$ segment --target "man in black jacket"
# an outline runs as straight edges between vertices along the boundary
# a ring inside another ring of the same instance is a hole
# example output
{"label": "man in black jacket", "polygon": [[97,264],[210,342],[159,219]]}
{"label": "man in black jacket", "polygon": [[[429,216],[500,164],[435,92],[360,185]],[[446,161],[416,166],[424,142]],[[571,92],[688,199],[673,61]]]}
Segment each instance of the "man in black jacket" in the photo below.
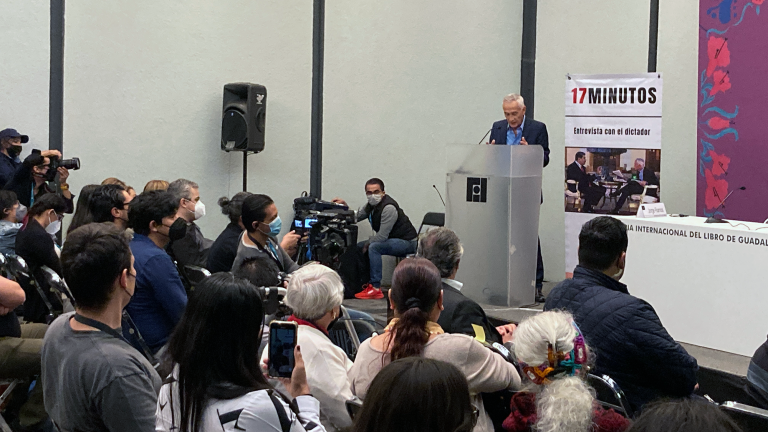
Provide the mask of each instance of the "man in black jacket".
{"label": "man in black jacket", "polygon": [[[417,244],[417,232],[413,225],[395,200],[385,193],[383,180],[376,178],[372,178],[365,183],[365,191],[368,202],[357,211],[357,221],[368,220],[375,233],[368,241],[359,243],[358,247],[363,254],[367,253],[370,266],[370,281],[355,297],[361,299],[380,299],[384,297],[380,289],[382,274],[382,255],[402,257],[415,253]],[[348,205],[345,201],[339,198],[334,198],[333,202]]]}
{"label": "man in black jacket", "polygon": [[[656,175],[652,170],[645,168],[645,161],[640,158],[635,160],[631,179],[620,189],[613,194],[619,196],[615,207],[611,213],[618,214],[628,197],[635,194],[642,194],[647,184],[659,186],[659,181]],[[657,196],[656,189],[649,189],[648,196]]]}
{"label": "man in black jacket", "polygon": [[417,250],[417,256],[428,259],[437,267],[441,274],[443,290],[443,309],[437,322],[446,333],[457,333],[466,334],[490,343],[505,343],[511,341],[516,325],[510,324],[505,326],[495,327],[490,324],[485,313],[478,303],[462,294],[461,290],[464,284],[455,279],[463,252],[463,248],[458,237],[452,230],[442,227],[429,230],[420,241]]}
{"label": "man in black jacket", "polygon": [[579,265],[575,268],[573,278],[562,282],[554,288],[547,299],[544,310],[563,309],[571,313],[585,338],[588,346],[596,352],[595,373],[608,375],[615,380],[624,392],[632,407],[637,410],[649,401],[662,397],[687,397],[695,390],[696,382],[697,361],[668,334],[652,306],[645,301],[630,295],[626,285],[619,282],[624,270],[628,243],[627,228],[622,222],[612,217],[602,216],[591,220],[583,226],[579,236]]}
{"label": "man in black jacket", "polygon": [[583,195],[585,202],[582,212],[590,213],[594,212],[593,206],[598,204],[600,200],[605,194],[605,188],[601,186],[592,183],[592,179],[590,175],[586,173],[586,153],[578,151],[575,156],[575,160],[567,168],[567,180],[573,180],[578,183],[572,189],[570,184],[568,189],[572,192],[579,192]]}

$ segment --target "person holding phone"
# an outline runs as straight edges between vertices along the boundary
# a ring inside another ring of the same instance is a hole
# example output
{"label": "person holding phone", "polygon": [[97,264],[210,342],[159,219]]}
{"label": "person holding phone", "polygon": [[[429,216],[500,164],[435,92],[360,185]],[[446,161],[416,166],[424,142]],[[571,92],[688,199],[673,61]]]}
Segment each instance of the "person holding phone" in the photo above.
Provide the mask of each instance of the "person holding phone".
{"label": "person holding phone", "polygon": [[195,432],[231,430],[263,430],[325,432],[319,418],[319,402],[310,393],[300,346],[296,346],[294,352],[294,366],[290,378],[281,380],[293,399],[293,402],[273,388],[263,375],[259,362],[258,351],[264,317],[263,302],[260,292],[253,284],[228,272],[222,272],[205,279],[191,295],[186,311],[171,337],[163,367],[172,372],[166,384],[161,387],[156,410],[156,430]]}

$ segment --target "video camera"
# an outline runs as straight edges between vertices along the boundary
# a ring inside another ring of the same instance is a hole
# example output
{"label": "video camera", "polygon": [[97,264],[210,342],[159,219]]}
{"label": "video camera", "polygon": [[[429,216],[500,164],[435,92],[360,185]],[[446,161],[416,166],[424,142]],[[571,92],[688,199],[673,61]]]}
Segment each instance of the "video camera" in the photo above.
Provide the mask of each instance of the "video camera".
{"label": "video camera", "polygon": [[49,169],[46,174],[45,179],[47,181],[54,181],[57,171],[58,167],[63,167],[69,170],[80,170],[80,162],[79,158],[75,157],[70,159],[61,159],[57,156],[48,156],[50,162]]}
{"label": "video camera", "polygon": [[316,261],[338,271],[340,256],[351,246],[356,246],[358,230],[355,218],[355,213],[346,206],[305,196],[294,199],[294,218],[291,229],[301,236],[307,236],[306,244],[302,243],[299,249],[298,264],[302,264],[309,261]]}

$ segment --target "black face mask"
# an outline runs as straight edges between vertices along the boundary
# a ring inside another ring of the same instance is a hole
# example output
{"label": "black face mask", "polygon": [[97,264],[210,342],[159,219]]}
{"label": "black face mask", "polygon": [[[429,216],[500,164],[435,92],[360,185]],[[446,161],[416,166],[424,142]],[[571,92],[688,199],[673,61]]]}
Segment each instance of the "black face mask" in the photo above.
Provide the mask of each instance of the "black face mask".
{"label": "black face mask", "polygon": [[169,232],[168,236],[171,241],[176,241],[180,240],[185,237],[187,229],[187,224],[183,218],[177,218],[169,228]]}
{"label": "black face mask", "polygon": [[21,152],[22,151],[22,147],[21,146],[11,145],[7,150],[10,157],[14,158],[18,156]]}

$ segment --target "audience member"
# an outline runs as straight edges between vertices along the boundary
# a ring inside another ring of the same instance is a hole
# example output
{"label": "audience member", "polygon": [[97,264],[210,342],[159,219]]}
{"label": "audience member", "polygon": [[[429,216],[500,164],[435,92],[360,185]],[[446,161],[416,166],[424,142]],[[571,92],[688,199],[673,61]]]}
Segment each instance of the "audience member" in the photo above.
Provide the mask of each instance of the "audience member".
{"label": "audience member", "polygon": [[754,353],[749,364],[747,374],[747,379],[750,384],[757,389],[764,399],[768,397],[768,340],[765,341]]}
{"label": "audience member", "polygon": [[12,177],[17,168],[22,163],[18,156],[22,150],[21,144],[29,142],[29,136],[19,134],[15,129],[9,128],[0,131],[0,188],[2,188]]}
{"label": "audience member", "polygon": [[135,267],[137,271],[136,287],[133,298],[126,308],[150,349],[155,353],[166,343],[173,329],[180,319],[187,302],[186,292],[173,261],[164,248],[171,240],[183,237],[187,229],[183,219],[177,216],[178,203],[170,192],[164,191],[150,191],[142,194],[132,201],[129,213],[129,226],[135,231],[130,246],[135,258]]}
{"label": "audience member", "polygon": [[0,253],[5,254],[15,254],[15,243],[17,234],[22,226],[21,222],[26,214],[27,208],[21,206],[14,192],[6,190],[0,190],[0,209],[2,209],[2,219],[0,219]]}
{"label": "audience member", "polygon": [[79,228],[70,233],[62,251],[64,276],[77,302],[76,312],[64,314],[54,321],[45,337],[42,350],[42,374],[46,408],[59,431],[107,430],[112,431],[152,431],[155,423],[154,412],[161,381],[151,364],[122,338],[120,326],[123,309],[131,299],[135,291],[136,275],[127,234],[113,225],[93,223]]}
{"label": "audience member", "polygon": [[742,432],[741,428],[716,405],[703,400],[691,399],[682,399],[663,401],[649,405],[626,432]]}
{"label": "audience member", "polygon": [[515,432],[542,431],[597,432],[623,432],[629,425],[629,420],[612,410],[605,410],[596,403],[592,390],[584,380],[588,371],[589,351],[581,334],[568,313],[556,311],[549,311],[530,317],[521,322],[515,332],[514,352],[529,384],[527,391],[515,393],[511,402],[512,412],[503,424],[505,430]]}
{"label": "audience member", "polygon": [[264,317],[262,298],[258,290],[250,283],[229,273],[217,273],[203,281],[192,294],[188,307],[170,340],[166,360],[173,369],[172,379],[160,391],[156,413],[156,430],[196,432],[219,430],[270,431],[324,431],[319,418],[319,402],[309,393],[316,390],[308,385],[300,344],[295,348],[295,365],[291,379],[284,381],[294,402],[274,390],[264,377],[257,356]]}
{"label": "audience member", "polygon": [[464,284],[455,279],[463,252],[463,248],[458,237],[451,229],[440,227],[428,231],[420,241],[417,251],[417,256],[430,260],[438,269],[442,278],[443,304],[444,309],[441,313],[437,322],[446,333],[460,333],[469,335],[489,343],[504,343],[510,341],[515,328],[514,324],[497,327],[491,325],[479,304],[460,293]]}
{"label": "audience member", "polygon": [[78,198],[74,214],[67,229],[67,234],[84,225],[93,222],[93,218],[89,206],[89,201],[91,196],[96,189],[100,187],[100,185],[90,184],[81,188]]}
{"label": "audience member", "polygon": [[[279,269],[275,261],[265,255],[259,255],[246,259],[239,268],[233,271],[236,276],[247,280],[256,287],[276,287],[284,284],[279,277]],[[275,319],[282,319],[290,315],[292,312],[283,302],[276,306],[276,311],[265,311],[267,315],[263,331],[259,352],[260,358],[269,340],[268,323]]]}
{"label": "audience member", "polygon": [[168,181],[162,180],[151,180],[144,186],[143,192],[155,191],[156,190],[164,191],[168,189],[169,185]]}
{"label": "audience member", "polygon": [[[18,233],[16,239],[16,253],[26,261],[33,275],[39,274],[39,270],[42,266],[46,266],[61,276],[62,270],[58,254],[58,247],[55,243],[53,237],[60,229],[63,216],[66,206],[64,200],[56,194],[45,194],[40,197],[30,209],[28,213],[28,222]],[[47,316],[50,312],[37,290],[33,287],[26,284],[24,287],[27,299],[24,306],[24,317],[26,321],[44,323]],[[49,302],[56,309],[61,309],[60,299],[46,286],[42,286],[43,291],[47,293]],[[40,278],[39,283],[44,284],[44,279]]]}
{"label": "audience member", "polygon": [[647,402],[660,397],[682,397],[690,395],[696,385],[697,362],[667,332],[652,306],[643,300],[630,295],[626,286],[618,281],[624,272],[628,242],[626,225],[613,217],[602,216],[591,220],[582,227],[579,237],[579,265],[575,268],[572,279],[565,280],[554,288],[547,299],[544,310],[563,309],[571,313],[579,327],[596,352],[596,373],[607,374],[619,384],[633,408],[637,411]]}
{"label": "audience member", "polygon": [[299,236],[292,232],[286,235],[279,244],[276,237],[280,232],[282,223],[273,200],[269,196],[260,194],[252,194],[245,198],[242,205],[241,219],[246,231],[240,236],[236,257],[232,267],[233,270],[237,269],[245,259],[259,255],[267,255],[274,260],[282,272],[290,274],[299,268],[284,247],[286,246],[295,247],[298,242]]}
{"label": "audience member", "polygon": [[394,361],[382,369],[372,381],[367,397],[352,429],[353,432],[469,432],[474,428],[478,418],[479,411],[471,402],[467,381],[461,371],[453,365],[442,361],[417,357],[411,357]]}
{"label": "audience member", "polygon": [[[41,373],[41,361],[40,354],[45,333],[48,327],[44,324],[27,323],[20,324],[14,309],[23,304],[25,300],[25,293],[19,284],[0,276],[0,376],[4,379],[21,379],[25,381],[18,386],[3,416],[7,421],[27,430],[36,430],[48,417],[44,409],[42,384],[37,382],[31,394],[27,397],[31,378]],[[16,404],[17,399],[22,402]]]}
{"label": "audience member", "polygon": [[93,192],[89,200],[89,206],[93,221],[98,223],[107,222],[112,222],[119,228],[125,230],[128,225],[128,221],[129,205],[132,198],[124,188],[117,184],[110,184],[100,186]]}
{"label": "audience member", "polygon": [[[21,204],[27,207],[31,207],[35,201],[45,194],[51,194],[56,192],[47,183],[46,176],[50,167],[50,157],[57,157],[61,158],[61,153],[57,150],[47,150],[41,152],[34,150],[16,170],[13,176],[6,184],[4,189],[14,191]],[[58,167],[57,171],[59,176],[59,186],[61,193],[66,205],[66,209],[65,213],[72,213],[74,209],[73,201],[73,197],[66,182],[70,173],[63,167]]]}
{"label": "audience member", "polygon": [[[294,314],[286,319],[299,324],[297,342],[302,347],[308,383],[320,404],[320,419],[326,430],[333,431],[348,428],[352,423],[346,408],[346,401],[353,397],[347,375],[352,363],[344,351],[333,343],[328,336],[328,331],[332,324],[340,317],[344,288],[339,275],[331,269],[318,263],[310,263],[292,273],[284,301]],[[268,358],[268,350],[262,357]]]}
{"label": "audience member", "polygon": [[103,186],[105,185],[114,184],[122,186],[128,194],[131,199],[135,198],[137,194],[133,187],[128,185],[124,182],[114,177],[110,177],[102,181],[101,185]]}
{"label": "audience member", "polygon": [[219,199],[218,203],[221,208],[222,213],[228,217],[230,222],[214,242],[210,249],[206,268],[212,273],[231,271],[237,252],[239,238],[245,229],[241,217],[243,200],[252,194],[248,192],[239,192],[230,199],[223,197]]}
{"label": "audience member", "polygon": [[473,401],[481,413],[475,431],[493,431],[491,420],[485,411],[480,393],[491,393],[509,388],[516,389],[520,387],[520,378],[514,366],[501,356],[486,348],[469,336],[461,334],[446,334],[436,322],[443,307],[442,285],[439,271],[430,261],[423,258],[406,258],[396,267],[389,294],[395,317],[385,330],[384,334],[372,337],[361,344],[353,366],[349,373],[353,393],[364,400],[372,381],[381,368],[391,361],[409,357],[423,357],[443,360],[459,368],[467,378]]}
{"label": "audience member", "polygon": [[185,237],[171,242],[171,251],[177,262],[181,266],[191,265],[203,267],[207,266],[208,253],[214,241],[205,238],[195,221],[205,216],[205,206],[200,199],[198,184],[186,179],[179,179],[169,183],[168,192],[172,194],[178,205],[178,215],[188,223]]}

